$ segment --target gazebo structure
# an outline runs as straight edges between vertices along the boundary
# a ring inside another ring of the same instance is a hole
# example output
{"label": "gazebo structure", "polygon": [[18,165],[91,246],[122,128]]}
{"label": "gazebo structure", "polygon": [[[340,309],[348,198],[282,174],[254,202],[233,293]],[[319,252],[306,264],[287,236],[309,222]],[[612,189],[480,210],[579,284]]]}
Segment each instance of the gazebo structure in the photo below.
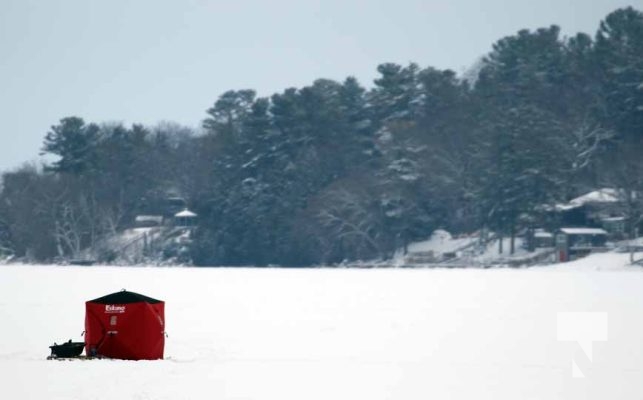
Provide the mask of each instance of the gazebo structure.
{"label": "gazebo structure", "polygon": [[174,220],[175,226],[184,227],[191,227],[195,225],[197,214],[185,208],[185,209],[179,212],[174,215]]}

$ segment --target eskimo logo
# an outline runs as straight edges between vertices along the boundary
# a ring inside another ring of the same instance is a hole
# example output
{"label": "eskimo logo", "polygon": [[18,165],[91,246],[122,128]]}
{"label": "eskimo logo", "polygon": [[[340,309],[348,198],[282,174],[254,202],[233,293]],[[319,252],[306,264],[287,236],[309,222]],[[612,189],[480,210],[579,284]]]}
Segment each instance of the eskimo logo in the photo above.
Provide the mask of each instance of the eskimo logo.
{"label": "eskimo logo", "polygon": [[105,313],[124,313],[126,307],[121,305],[106,305],[105,308]]}

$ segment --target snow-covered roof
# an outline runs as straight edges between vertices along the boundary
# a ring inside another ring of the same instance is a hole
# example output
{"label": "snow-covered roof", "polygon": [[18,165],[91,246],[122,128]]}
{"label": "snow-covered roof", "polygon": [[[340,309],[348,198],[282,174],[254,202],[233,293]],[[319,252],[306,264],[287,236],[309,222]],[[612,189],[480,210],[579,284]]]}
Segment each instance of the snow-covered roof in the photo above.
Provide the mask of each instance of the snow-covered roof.
{"label": "snow-covered roof", "polygon": [[621,201],[619,194],[619,190],[611,188],[604,188],[590,192],[571,200],[565,204],[558,204],[554,206],[557,211],[565,211],[580,207],[589,203],[601,203],[605,204],[610,203],[615,203]]}
{"label": "snow-covered roof", "polygon": [[599,190],[593,191],[586,194],[578,197],[570,201],[571,204],[577,204],[582,205],[588,203],[612,203],[620,201],[619,191],[617,189],[609,188],[604,188]]}
{"label": "snow-covered roof", "polygon": [[163,218],[162,216],[156,215],[139,215],[135,217],[135,221],[138,222],[162,222]]}
{"label": "snow-covered roof", "polygon": [[573,235],[605,235],[608,233],[604,230],[599,228],[561,228],[560,231],[566,234]]}
{"label": "snow-covered roof", "polygon": [[176,214],[175,213],[175,217],[180,218],[193,218],[197,216],[198,215],[192,212],[187,209],[184,209],[184,210]]}
{"label": "snow-covered roof", "polygon": [[621,217],[615,217],[601,218],[601,221],[604,222],[616,222],[625,221],[625,217],[619,216]]}
{"label": "snow-covered roof", "polygon": [[557,211],[566,211],[577,208],[582,206],[582,204],[573,203],[569,202],[571,203],[563,204],[556,204],[554,208]]}
{"label": "snow-covered roof", "polygon": [[537,231],[534,233],[534,237],[539,238],[552,238],[553,236],[553,234],[549,232],[543,231]]}

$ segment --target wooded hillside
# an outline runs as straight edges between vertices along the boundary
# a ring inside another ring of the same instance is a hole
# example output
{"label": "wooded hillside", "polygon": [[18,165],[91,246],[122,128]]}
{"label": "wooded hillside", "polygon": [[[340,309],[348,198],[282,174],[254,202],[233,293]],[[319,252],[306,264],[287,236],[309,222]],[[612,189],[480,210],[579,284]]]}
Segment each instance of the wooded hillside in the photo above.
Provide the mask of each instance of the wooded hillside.
{"label": "wooded hillside", "polygon": [[75,117],[62,118],[45,136],[42,151],[56,156],[56,161],[44,167],[28,166],[3,173],[0,197],[0,248],[31,260],[48,261],[74,257],[84,248],[131,225],[138,214],[154,214],[168,196],[181,196],[199,216],[189,254],[195,265],[283,265],[294,266],[388,257],[393,251],[440,228],[455,232],[471,232],[484,226],[500,234],[511,235],[536,217],[535,206],[562,202],[596,187],[622,188],[628,204],[628,227],[641,223],[643,194],[643,13],[630,7],[614,11],[605,18],[594,37],[583,34],[562,38],[558,26],[520,32],[495,43],[491,52],[464,76],[445,70],[410,65],[382,64],[377,67],[379,76],[368,89],[351,76],[342,82],[320,79],[303,88],[290,88],[264,99],[251,90],[231,90],[221,95],[205,113],[202,132],[167,123],[152,127],[94,123]]}

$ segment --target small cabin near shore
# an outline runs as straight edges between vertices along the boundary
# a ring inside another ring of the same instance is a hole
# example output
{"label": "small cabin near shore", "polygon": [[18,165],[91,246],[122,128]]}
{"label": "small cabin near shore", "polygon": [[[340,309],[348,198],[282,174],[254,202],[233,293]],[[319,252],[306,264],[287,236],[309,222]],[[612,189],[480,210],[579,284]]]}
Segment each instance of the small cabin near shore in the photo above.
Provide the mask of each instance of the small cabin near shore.
{"label": "small cabin near shore", "polygon": [[615,240],[621,240],[625,238],[626,228],[626,221],[624,213],[626,208],[625,200],[626,194],[621,190],[610,188],[603,188],[585,194],[571,200],[565,204],[558,204],[549,210],[556,218],[559,226],[600,227],[606,231],[610,239]]}
{"label": "small cabin near shore", "polygon": [[593,252],[602,252],[607,250],[607,246],[608,232],[601,228],[583,227],[566,227],[560,229],[556,235],[556,246],[559,256],[559,261],[567,261],[576,259],[587,255]]}

